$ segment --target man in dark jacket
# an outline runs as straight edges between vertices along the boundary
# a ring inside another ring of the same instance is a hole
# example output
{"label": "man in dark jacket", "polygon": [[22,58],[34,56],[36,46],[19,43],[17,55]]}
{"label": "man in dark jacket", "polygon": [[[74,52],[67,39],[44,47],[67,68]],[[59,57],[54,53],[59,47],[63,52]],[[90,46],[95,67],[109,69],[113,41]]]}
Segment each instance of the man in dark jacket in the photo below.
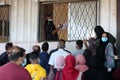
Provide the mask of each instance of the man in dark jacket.
{"label": "man in dark jacket", "polygon": [[45,33],[45,40],[51,41],[55,41],[59,40],[58,35],[57,33],[62,26],[63,25],[59,26],[57,27],[59,28],[56,28],[53,22],[53,21],[51,13],[47,13],[47,19],[45,23],[44,29]]}
{"label": "man in dark jacket", "polygon": [[6,51],[5,52],[1,54],[0,59],[0,66],[5,64],[9,62],[8,58],[8,54],[12,54],[11,53],[13,49],[13,44],[11,43],[7,43],[5,46]]}

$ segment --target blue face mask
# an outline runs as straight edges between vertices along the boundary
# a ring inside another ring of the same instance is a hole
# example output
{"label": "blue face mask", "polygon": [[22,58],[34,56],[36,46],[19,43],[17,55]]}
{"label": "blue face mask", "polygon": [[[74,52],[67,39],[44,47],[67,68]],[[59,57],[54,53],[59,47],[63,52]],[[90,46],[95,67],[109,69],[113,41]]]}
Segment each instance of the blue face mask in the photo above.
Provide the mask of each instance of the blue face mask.
{"label": "blue face mask", "polygon": [[24,58],[22,63],[21,66],[23,67],[27,64],[27,60],[28,59]]}
{"label": "blue face mask", "polygon": [[108,38],[106,37],[102,37],[101,41],[102,39],[102,42],[107,42],[108,40]]}

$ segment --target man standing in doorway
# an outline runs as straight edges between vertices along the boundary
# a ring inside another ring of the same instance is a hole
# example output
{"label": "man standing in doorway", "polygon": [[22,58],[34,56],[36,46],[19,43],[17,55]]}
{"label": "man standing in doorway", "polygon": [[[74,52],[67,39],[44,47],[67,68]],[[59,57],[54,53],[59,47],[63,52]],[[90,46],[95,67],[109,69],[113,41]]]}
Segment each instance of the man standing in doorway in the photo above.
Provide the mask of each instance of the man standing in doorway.
{"label": "man standing in doorway", "polygon": [[61,25],[60,25],[56,28],[53,22],[52,16],[51,13],[47,13],[47,21],[46,19],[44,28],[45,34],[45,40],[51,41],[55,41],[59,40],[58,33],[57,35],[58,30],[63,26]]}

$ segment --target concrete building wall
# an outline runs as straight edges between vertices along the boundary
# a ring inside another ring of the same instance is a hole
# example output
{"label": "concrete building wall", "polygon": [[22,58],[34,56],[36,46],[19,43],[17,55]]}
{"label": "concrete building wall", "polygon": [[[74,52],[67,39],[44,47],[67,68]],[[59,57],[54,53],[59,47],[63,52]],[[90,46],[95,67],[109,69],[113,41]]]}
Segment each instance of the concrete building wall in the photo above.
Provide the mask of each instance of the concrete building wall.
{"label": "concrete building wall", "polygon": [[116,20],[117,20],[116,17],[117,19],[116,14],[117,16],[116,9],[116,0],[99,0],[101,1],[101,5],[99,6],[101,6],[100,11],[100,24],[104,29],[105,31],[109,32],[114,35],[115,38],[116,36],[116,30],[117,28],[116,23],[117,25]]}

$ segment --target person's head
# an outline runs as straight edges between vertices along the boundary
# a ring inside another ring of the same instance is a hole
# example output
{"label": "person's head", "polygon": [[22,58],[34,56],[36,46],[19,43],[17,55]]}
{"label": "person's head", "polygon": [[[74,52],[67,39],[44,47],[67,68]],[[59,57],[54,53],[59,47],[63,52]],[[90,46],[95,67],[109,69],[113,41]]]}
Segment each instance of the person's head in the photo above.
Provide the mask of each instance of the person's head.
{"label": "person's head", "polygon": [[37,52],[39,54],[41,50],[40,51],[40,46],[38,45],[34,45],[32,49],[33,49],[33,52]]}
{"label": "person's head", "polygon": [[63,48],[64,50],[65,46],[65,40],[64,39],[60,39],[58,44],[58,48]]}
{"label": "person's head", "polygon": [[101,41],[104,42],[108,42],[109,38],[108,40],[108,35],[105,31],[102,35]]}
{"label": "person's head", "polygon": [[95,38],[90,38],[88,41],[89,45],[89,49],[92,51],[93,55],[96,53],[97,46],[95,40]]}
{"label": "person's head", "polygon": [[100,39],[103,33],[104,33],[104,29],[100,26],[96,26],[94,30],[97,37],[98,38]]}
{"label": "person's head", "polygon": [[88,41],[88,42],[90,46],[95,45],[95,38],[90,38]]}
{"label": "person's head", "polygon": [[47,18],[48,21],[53,21],[52,18],[52,14],[51,13],[47,13],[46,17],[47,15]]}
{"label": "person's head", "polygon": [[13,49],[12,53],[8,55],[8,58],[10,62],[13,62],[19,66],[21,66],[23,62],[24,56],[23,52],[21,52],[19,47],[17,47]]}
{"label": "person's head", "polygon": [[26,55],[25,51],[27,51],[23,48],[15,45],[14,48],[15,49],[19,49],[20,52],[24,54],[24,57]]}
{"label": "person's head", "polygon": [[85,64],[86,64],[86,60],[84,56],[81,54],[79,55],[77,55],[76,58],[76,64],[75,69],[80,70],[78,71],[84,72],[89,69],[88,68]]}
{"label": "person's head", "polygon": [[32,54],[31,52],[29,58],[31,62],[31,64],[39,64],[39,57],[36,52],[32,52]]}
{"label": "person's head", "polygon": [[76,49],[82,49],[83,45],[83,41],[81,40],[77,40],[76,43]]}
{"label": "person's head", "polygon": [[74,69],[76,63],[75,58],[73,55],[70,55],[66,56],[65,60],[65,64],[64,68],[69,69]]}
{"label": "person's head", "polygon": [[86,63],[86,60],[84,56],[80,54],[81,55],[77,55],[76,58],[76,64],[81,64],[82,65]]}
{"label": "person's head", "polygon": [[26,55],[25,51],[27,50],[23,49],[25,48],[19,47],[21,52],[25,55]]}
{"label": "person's head", "polygon": [[57,55],[56,62],[56,66],[58,67],[56,67],[58,71],[62,69],[63,69],[63,68],[65,64],[65,58],[63,56],[59,55],[58,57]]}
{"label": "person's head", "polygon": [[44,51],[48,51],[49,47],[49,46],[48,42],[44,42],[42,45],[42,50]]}
{"label": "person's head", "polygon": [[13,44],[11,43],[6,43],[5,48],[7,53],[11,53],[13,49]]}

